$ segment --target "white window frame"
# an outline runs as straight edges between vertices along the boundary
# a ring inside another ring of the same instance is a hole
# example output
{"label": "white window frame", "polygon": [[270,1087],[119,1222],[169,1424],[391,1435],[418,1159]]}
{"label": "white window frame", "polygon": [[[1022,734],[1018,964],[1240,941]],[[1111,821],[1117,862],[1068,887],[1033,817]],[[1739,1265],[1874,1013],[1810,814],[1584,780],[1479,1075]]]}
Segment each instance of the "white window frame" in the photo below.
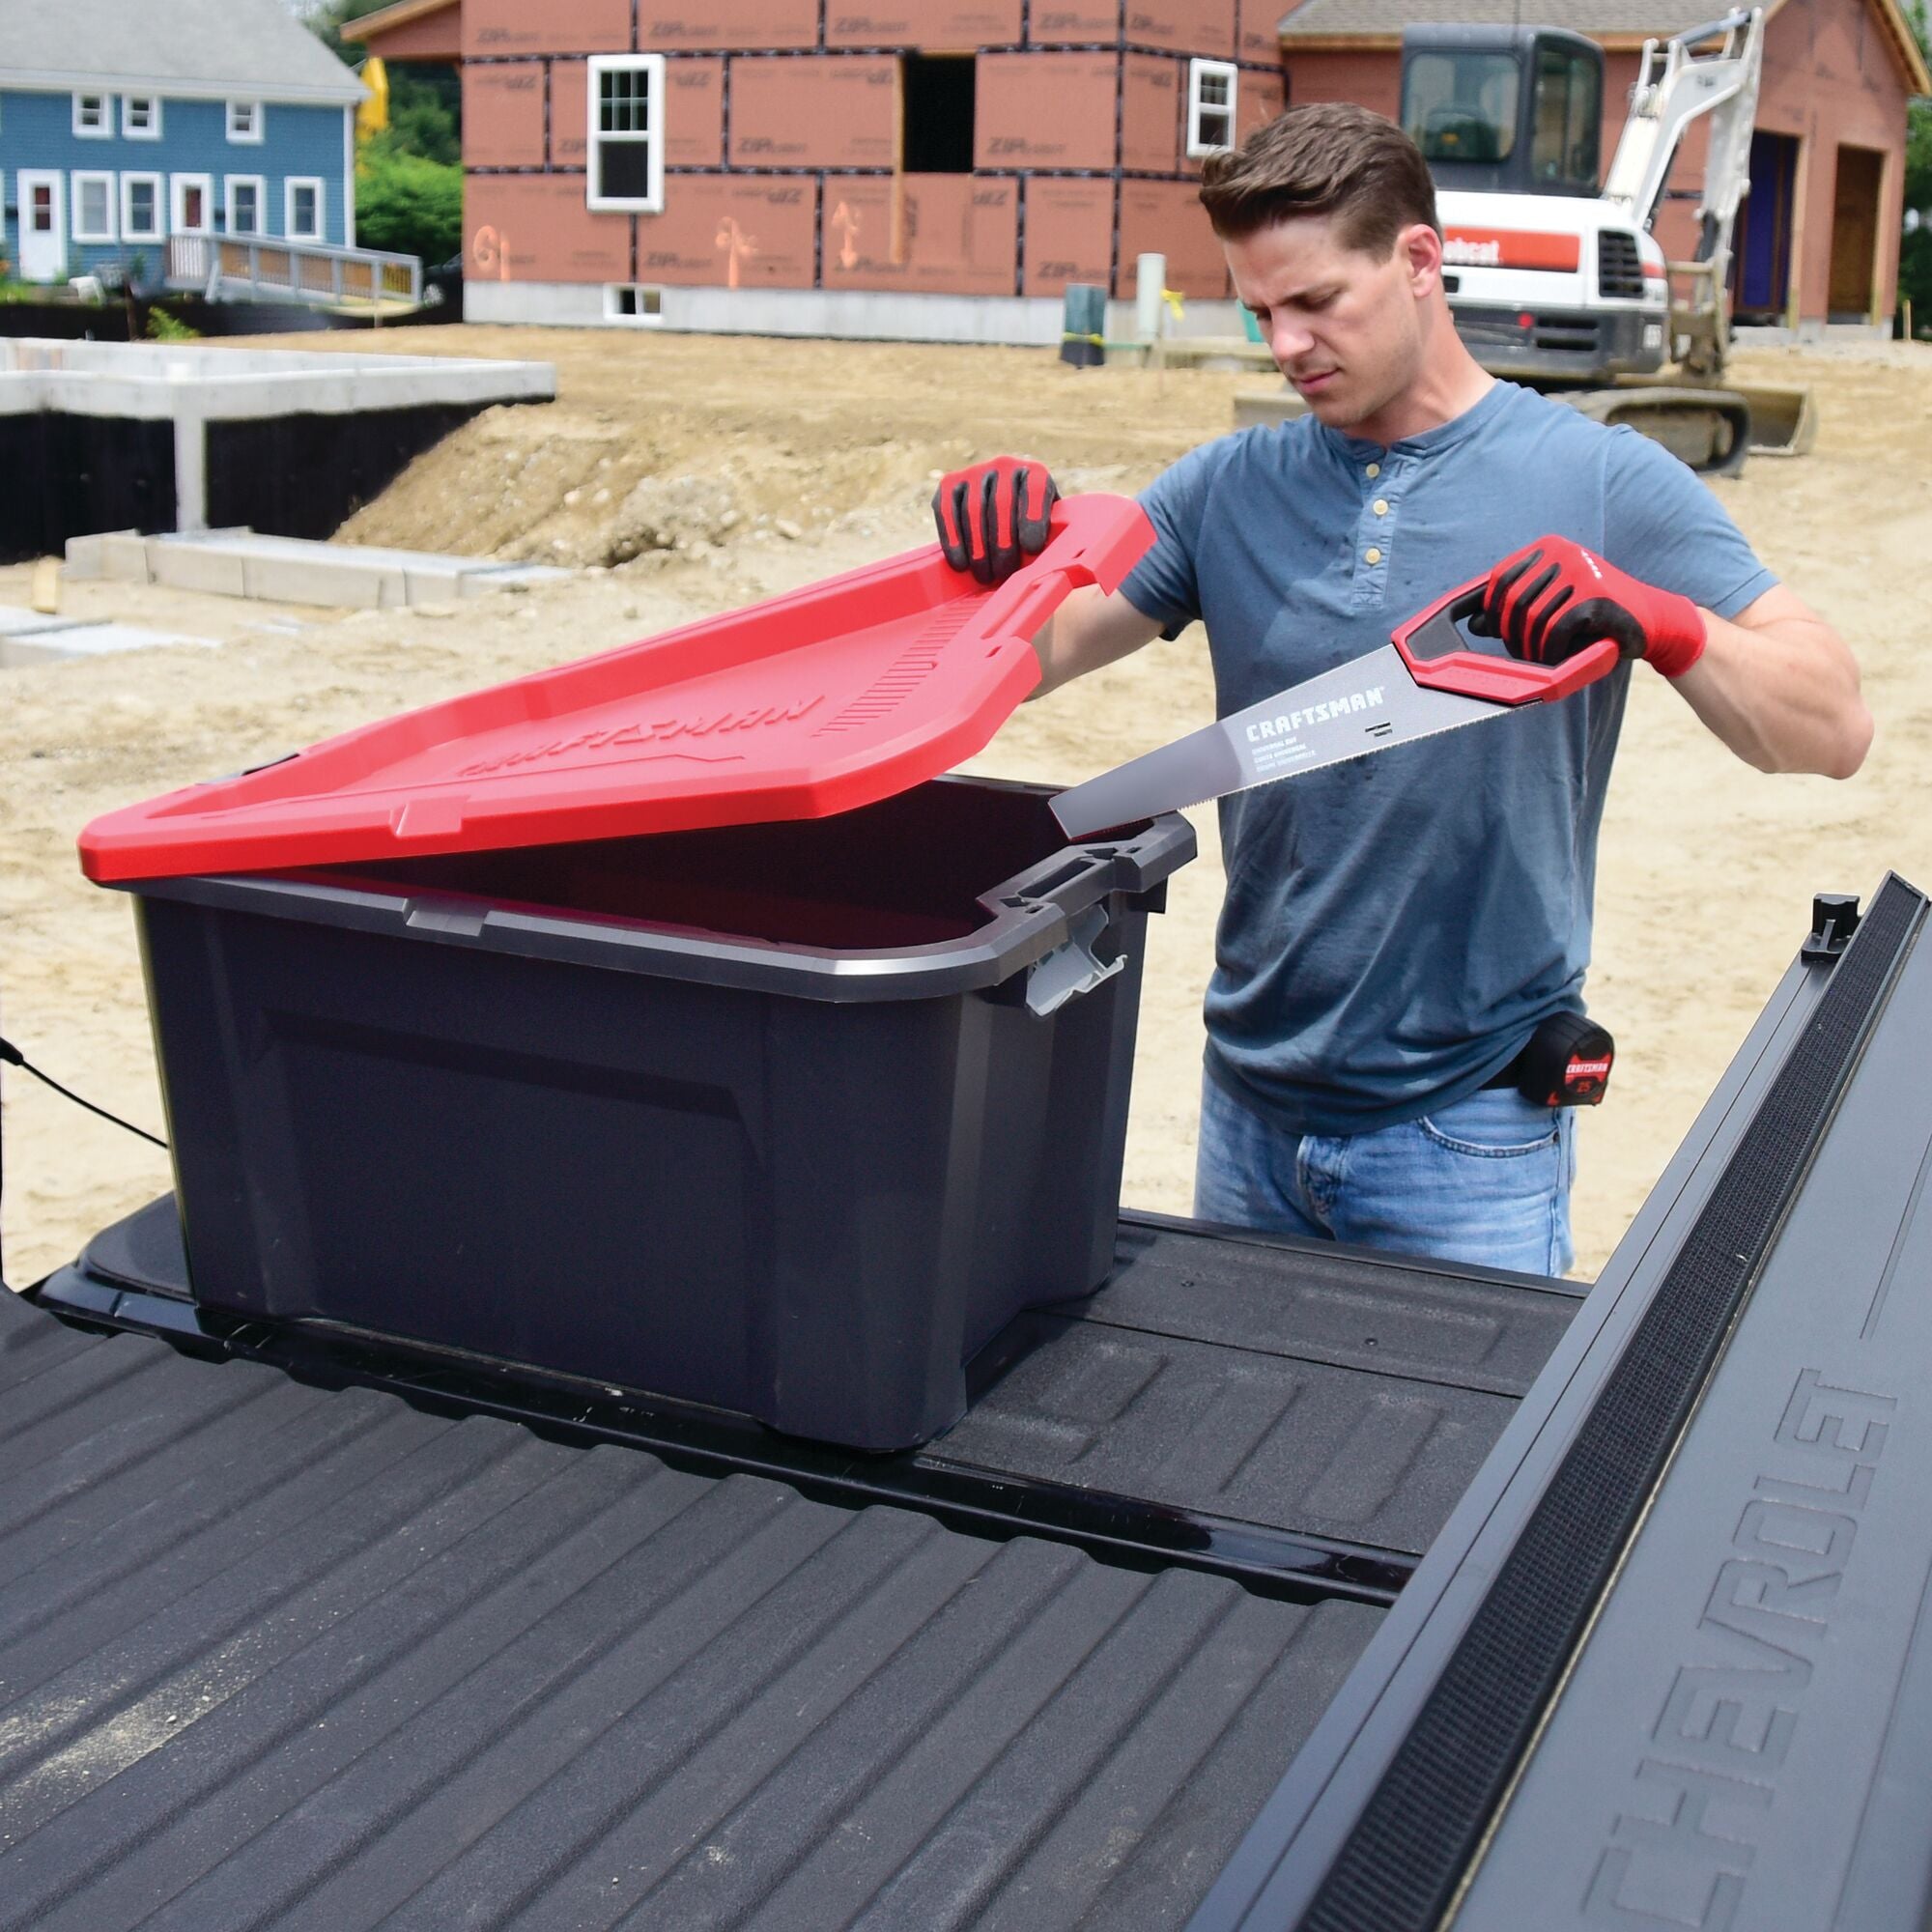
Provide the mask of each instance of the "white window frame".
{"label": "white window frame", "polygon": [[[589,58],[586,79],[586,205],[591,211],[661,213],[664,205],[664,112],[666,61],[664,55],[602,55]],[[641,133],[607,132],[599,127],[603,74],[619,71],[639,72],[646,76],[646,130]],[[599,146],[603,141],[645,145],[648,153],[645,195],[639,197],[600,195],[599,191],[600,164]]]}
{"label": "white window frame", "polygon": [[[116,177],[110,170],[77,170],[71,173],[69,186],[70,241],[77,244],[114,243],[119,239],[116,230]],[[99,231],[89,231],[83,227],[83,184],[101,184],[106,214],[106,227]]]}
{"label": "white window frame", "polygon": [[[111,140],[114,135],[114,99],[110,93],[94,90],[76,90],[72,95],[71,130],[75,139]],[[84,120],[83,102],[98,102],[99,119],[91,123]]]}
{"label": "white window frame", "polygon": [[659,286],[622,283],[605,285],[605,320],[628,327],[661,327],[664,322],[662,290]]}
{"label": "white window frame", "polygon": [[[158,172],[132,171],[120,175],[120,239],[124,242],[160,242],[166,238],[165,178]],[[133,225],[131,188],[144,182],[153,187],[153,226],[141,231]]]}
{"label": "white window frame", "polygon": [[[162,137],[163,103],[159,95],[124,95],[121,99],[121,133],[125,139],[138,141],[159,141]],[[143,104],[149,109],[147,126],[143,127],[134,125],[133,111],[138,104]]]}
{"label": "white window frame", "polygon": [[[325,244],[327,238],[327,183],[321,177],[289,177],[284,180],[284,236],[291,241],[305,241]],[[304,187],[313,189],[315,197],[315,226],[312,232],[298,231],[295,221],[296,190]]]}
{"label": "white window frame", "polygon": [[[1233,63],[1197,57],[1189,61],[1186,155],[1192,159],[1231,150],[1236,144],[1238,68]],[[1227,116],[1228,138],[1224,141],[1206,141],[1201,130],[1203,113]],[[1226,78],[1227,98],[1226,105],[1203,102],[1203,81],[1208,78]]]}
{"label": "white window frame", "polygon": [[[258,175],[225,175],[223,179],[222,222],[221,233],[240,238],[265,239],[269,233],[266,226],[267,205],[265,177]],[[234,194],[238,185],[252,186],[255,191],[257,227],[245,230],[239,229],[234,226]]]}
{"label": "white window frame", "polygon": [[[261,145],[265,139],[266,105],[258,99],[229,99],[225,105],[226,139],[232,144]],[[249,119],[247,128],[238,130],[237,114],[242,109],[247,110]]]}
{"label": "white window frame", "polygon": [[[213,233],[214,208],[213,179],[207,173],[179,173],[171,176],[169,210],[171,234],[207,236]],[[193,187],[200,187],[203,198],[203,222],[198,226],[190,225],[185,218],[185,191]]]}

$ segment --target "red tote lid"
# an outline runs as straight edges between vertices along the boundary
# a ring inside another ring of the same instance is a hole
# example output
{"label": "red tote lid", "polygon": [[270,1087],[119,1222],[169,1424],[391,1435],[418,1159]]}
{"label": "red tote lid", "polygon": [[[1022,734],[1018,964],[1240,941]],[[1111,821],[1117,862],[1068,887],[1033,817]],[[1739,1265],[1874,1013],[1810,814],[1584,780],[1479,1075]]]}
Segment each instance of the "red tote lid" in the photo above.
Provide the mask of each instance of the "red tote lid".
{"label": "red tote lid", "polygon": [[1143,511],[1127,498],[1091,494],[1059,504],[1045,552],[993,590],[947,567],[936,544],[812,585],[760,605],[359,728],[246,774],[187,788],[96,819],[78,840],[84,872],[98,882],[293,867],[591,839],[758,821],[825,816],[873,802],[942,773],[981,749],[1039,677],[1030,639],[1070,590],[1091,582],[1112,590],[1153,538]]}

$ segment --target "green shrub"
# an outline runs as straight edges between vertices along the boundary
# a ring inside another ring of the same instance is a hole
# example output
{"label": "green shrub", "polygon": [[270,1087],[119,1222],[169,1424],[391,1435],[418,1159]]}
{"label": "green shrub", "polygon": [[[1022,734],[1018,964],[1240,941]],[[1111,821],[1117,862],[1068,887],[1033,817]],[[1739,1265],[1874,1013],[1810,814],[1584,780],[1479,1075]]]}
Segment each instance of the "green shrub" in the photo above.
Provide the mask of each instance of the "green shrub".
{"label": "green shrub", "polygon": [[201,331],[159,307],[150,308],[146,325],[146,334],[149,339],[160,342],[181,342],[199,339]]}
{"label": "green shrub", "polygon": [[403,151],[390,130],[364,143],[357,156],[355,241],[359,246],[417,255],[428,266],[440,264],[460,251],[462,231],[463,177],[461,168],[432,161]]}

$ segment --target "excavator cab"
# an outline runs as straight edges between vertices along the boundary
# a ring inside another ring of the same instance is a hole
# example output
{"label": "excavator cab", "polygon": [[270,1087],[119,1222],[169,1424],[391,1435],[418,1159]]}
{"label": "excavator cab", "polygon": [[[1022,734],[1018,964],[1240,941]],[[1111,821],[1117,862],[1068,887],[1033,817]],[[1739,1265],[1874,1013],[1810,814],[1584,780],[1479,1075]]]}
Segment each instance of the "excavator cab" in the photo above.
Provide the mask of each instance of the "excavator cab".
{"label": "excavator cab", "polygon": [[1598,193],[1605,58],[1598,44],[1582,36],[1556,28],[1492,25],[1431,25],[1406,28],[1402,44],[1401,124],[1421,149],[1438,187],[1473,191],[1594,196]]}

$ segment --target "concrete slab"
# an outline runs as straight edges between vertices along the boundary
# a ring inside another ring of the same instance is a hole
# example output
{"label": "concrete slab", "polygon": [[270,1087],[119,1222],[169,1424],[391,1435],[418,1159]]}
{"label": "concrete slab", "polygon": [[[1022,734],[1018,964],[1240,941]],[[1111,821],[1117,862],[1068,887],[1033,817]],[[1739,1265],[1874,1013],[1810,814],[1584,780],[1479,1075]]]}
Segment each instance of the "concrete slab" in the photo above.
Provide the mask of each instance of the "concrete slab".
{"label": "concrete slab", "polygon": [[44,613],[21,607],[0,606],[0,638],[37,636],[73,628],[83,621],[74,617]]}
{"label": "concrete slab", "polygon": [[151,582],[147,546],[149,540],[136,530],[86,534],[70,538],[66,547],[64,569],[65,576],[77,581],[103,580],[141,583]]}
{"label": "concrete slab", "polygon": [[0,632],[0,668],[18,668],[161,646],[190,645],[217,649],[215,640],[180,634],[163,633],[117,623],[82,623],[65,619],[52,630],[23,633]]}
{"label": "concrete slab", "polygon": [[230,549],[187,537],[162,537],[150,540],[147,550],[151,582],[167,586],[205,593],[242,597],[247,595],[243,556]]}
{"label": "concrete slab", "polygon": [[573,573],[555,567],[266,535],[243,528],[172,535],[145,540],[152,581],[176,586],[270,601],[346,609],[392,608],[451,602],[485,590],[565,578]]}
{"label": "concrete slab", "polygon": [[243,551],[238,559],[242,573],[242,595],[264,601],[351,609],[401,608],[408,600],[406,576],[401,570],[369,563],[341,551],[331,554],[328,545],[317,544],[311,555],[265,555]]}

